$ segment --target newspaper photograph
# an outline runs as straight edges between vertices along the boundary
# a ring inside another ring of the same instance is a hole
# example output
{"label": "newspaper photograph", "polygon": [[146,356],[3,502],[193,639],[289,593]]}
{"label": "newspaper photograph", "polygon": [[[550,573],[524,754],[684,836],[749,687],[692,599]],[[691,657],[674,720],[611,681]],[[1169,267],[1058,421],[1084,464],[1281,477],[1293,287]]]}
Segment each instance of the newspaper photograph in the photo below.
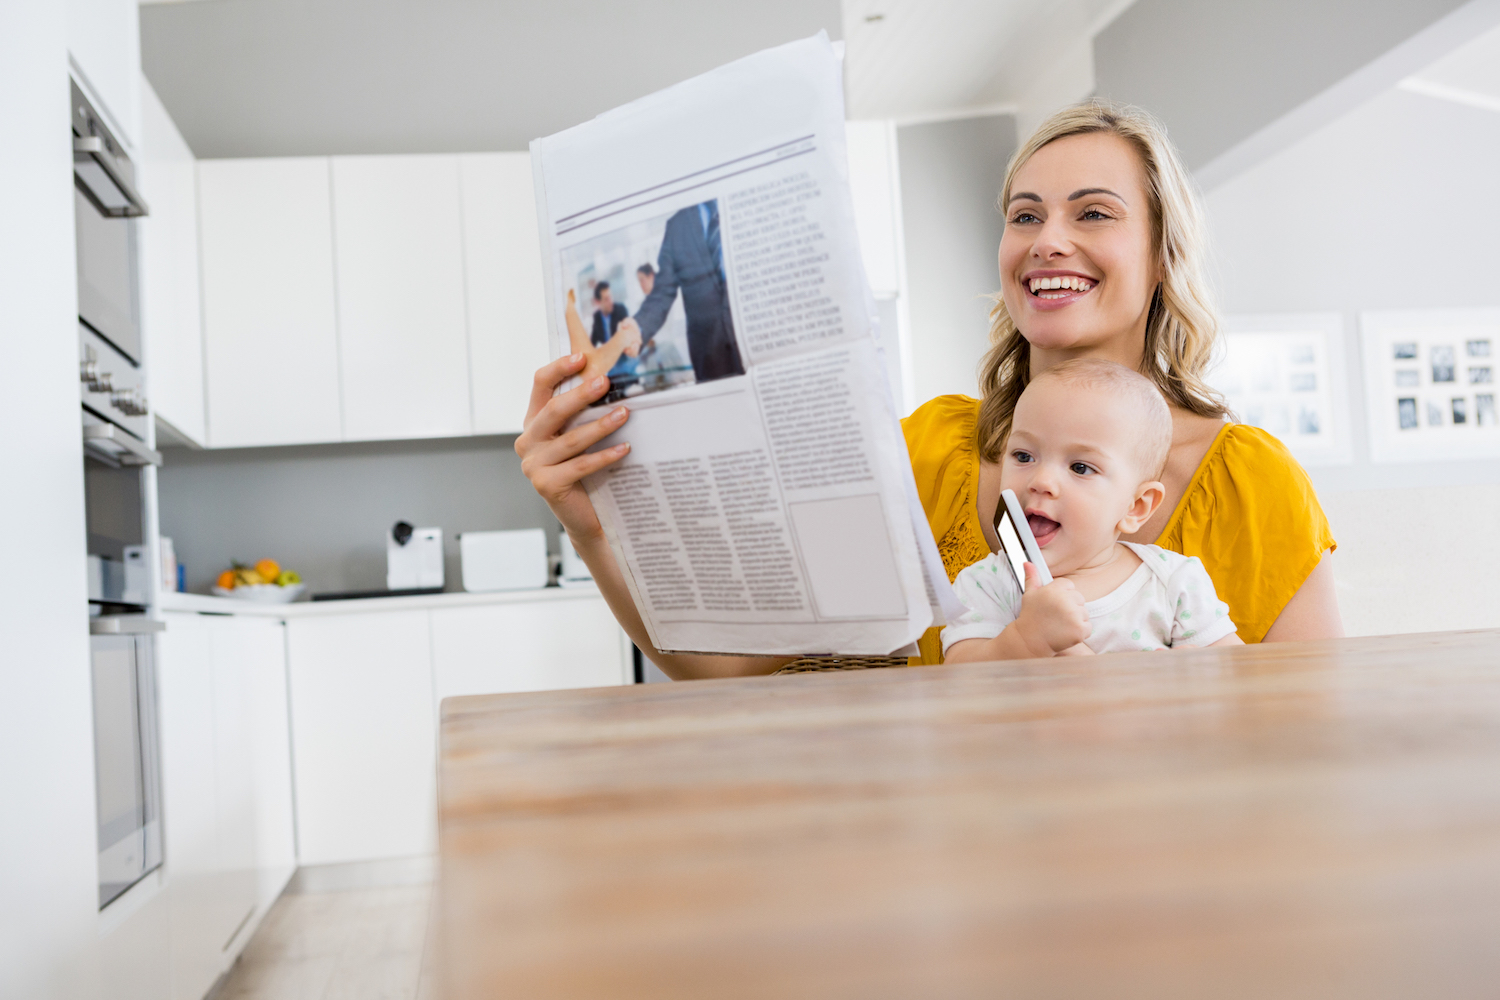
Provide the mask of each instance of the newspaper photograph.
{"label": "newspaper photograph", "polygon": [[531,144],[553,355],[585,354],[584,380],[607,374],[609,393],[579,419],[596,419],[624,401],[632,418],[597,449],[629,440],[630,455],[585,483],[654,646],[665,652],[882,655],[909,650],[924,630],[954,612],[956,603],[919,503],[878,343],[874,300],[864,276],[849,189],[839,53],[822,34],[750,56]]}

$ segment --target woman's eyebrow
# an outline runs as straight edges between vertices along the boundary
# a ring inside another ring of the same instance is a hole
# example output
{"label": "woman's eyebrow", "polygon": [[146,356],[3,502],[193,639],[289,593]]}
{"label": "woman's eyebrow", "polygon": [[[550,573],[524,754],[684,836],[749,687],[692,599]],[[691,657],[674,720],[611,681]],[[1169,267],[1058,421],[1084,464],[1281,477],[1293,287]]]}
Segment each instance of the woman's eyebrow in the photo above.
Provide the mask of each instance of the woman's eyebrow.
{"label": "woman's eyebrow", "polygon": [[1100,194],[1107,194],[1112,196],[1127,204],[1126,199],[1109,189],[1096,187],[1080,189],[1071,194],[1067,200],[1070,202],[1089,195]]}
{"label": "woman's eyebrow", "polygon": [[1018,199],[1026,199],[1040,203],[1042,202],[1041,197],[1035,193],[1027,192],[1019,192],[1011,195],[1010,199],[1008,200],[1007,205],[1012,202]]}

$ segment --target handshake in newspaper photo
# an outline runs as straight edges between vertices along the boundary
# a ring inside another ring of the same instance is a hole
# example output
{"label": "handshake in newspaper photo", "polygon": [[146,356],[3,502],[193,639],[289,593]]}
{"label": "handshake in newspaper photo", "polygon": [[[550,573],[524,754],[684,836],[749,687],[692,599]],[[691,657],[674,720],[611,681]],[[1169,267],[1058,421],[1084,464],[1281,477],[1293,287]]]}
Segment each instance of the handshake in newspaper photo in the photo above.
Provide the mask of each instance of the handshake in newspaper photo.
{"label": "handshake in newspaper photo", "polygon": [[[640,394],[745,374],[737,343],[725,272],[718,200],[712,199],[667,214],[626,225],[568,248],[562,253],[566,294],[565,319],[571,350],[588,358],[582,377],[608,375],[611,385],[600,406]],[[577,306],[580,299],[592,304],[592,321],[586,324]]]}

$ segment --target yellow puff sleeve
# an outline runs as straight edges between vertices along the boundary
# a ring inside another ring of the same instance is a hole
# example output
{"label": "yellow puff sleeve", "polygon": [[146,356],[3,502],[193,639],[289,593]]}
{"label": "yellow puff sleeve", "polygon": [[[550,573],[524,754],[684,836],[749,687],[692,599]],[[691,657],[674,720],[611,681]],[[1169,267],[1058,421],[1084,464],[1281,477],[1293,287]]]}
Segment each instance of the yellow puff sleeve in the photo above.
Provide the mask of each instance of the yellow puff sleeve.
{"label": "yellow puff sleeve", "polygon": [[1219,598],[1228,604],[1240,637],[1247,643],[1259,642],[1326,552],[1337,546],[1308,475],[1279,440],[1263,430],[1244,424],[1229,424],[1219,433],[1156,544],[1202,561],[1212,579]]}

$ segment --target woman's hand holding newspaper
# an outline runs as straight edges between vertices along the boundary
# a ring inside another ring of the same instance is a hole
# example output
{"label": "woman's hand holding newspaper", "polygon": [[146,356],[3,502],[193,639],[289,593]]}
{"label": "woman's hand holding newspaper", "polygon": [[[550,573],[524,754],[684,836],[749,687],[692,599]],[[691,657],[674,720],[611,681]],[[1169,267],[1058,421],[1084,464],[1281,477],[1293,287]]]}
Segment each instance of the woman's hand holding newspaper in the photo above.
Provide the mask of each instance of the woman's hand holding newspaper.
{"label": "woman's hand holding newspaper", "polygon": [[621,405],[602,418],[567,430],[571,420],[608,391],[609,379],[600,375],[556,396],[556,386],[584,370],[587,360],[583,353],[574,353],[542,367],[536,372],[523,432],[517,439],[514,448],[522,460],[522,471],[575,541],[598,538],[603,531],[581,480],[629,454],[628,442],[589,454],[586,450],[621,427],[628,417],[628,409]]}

